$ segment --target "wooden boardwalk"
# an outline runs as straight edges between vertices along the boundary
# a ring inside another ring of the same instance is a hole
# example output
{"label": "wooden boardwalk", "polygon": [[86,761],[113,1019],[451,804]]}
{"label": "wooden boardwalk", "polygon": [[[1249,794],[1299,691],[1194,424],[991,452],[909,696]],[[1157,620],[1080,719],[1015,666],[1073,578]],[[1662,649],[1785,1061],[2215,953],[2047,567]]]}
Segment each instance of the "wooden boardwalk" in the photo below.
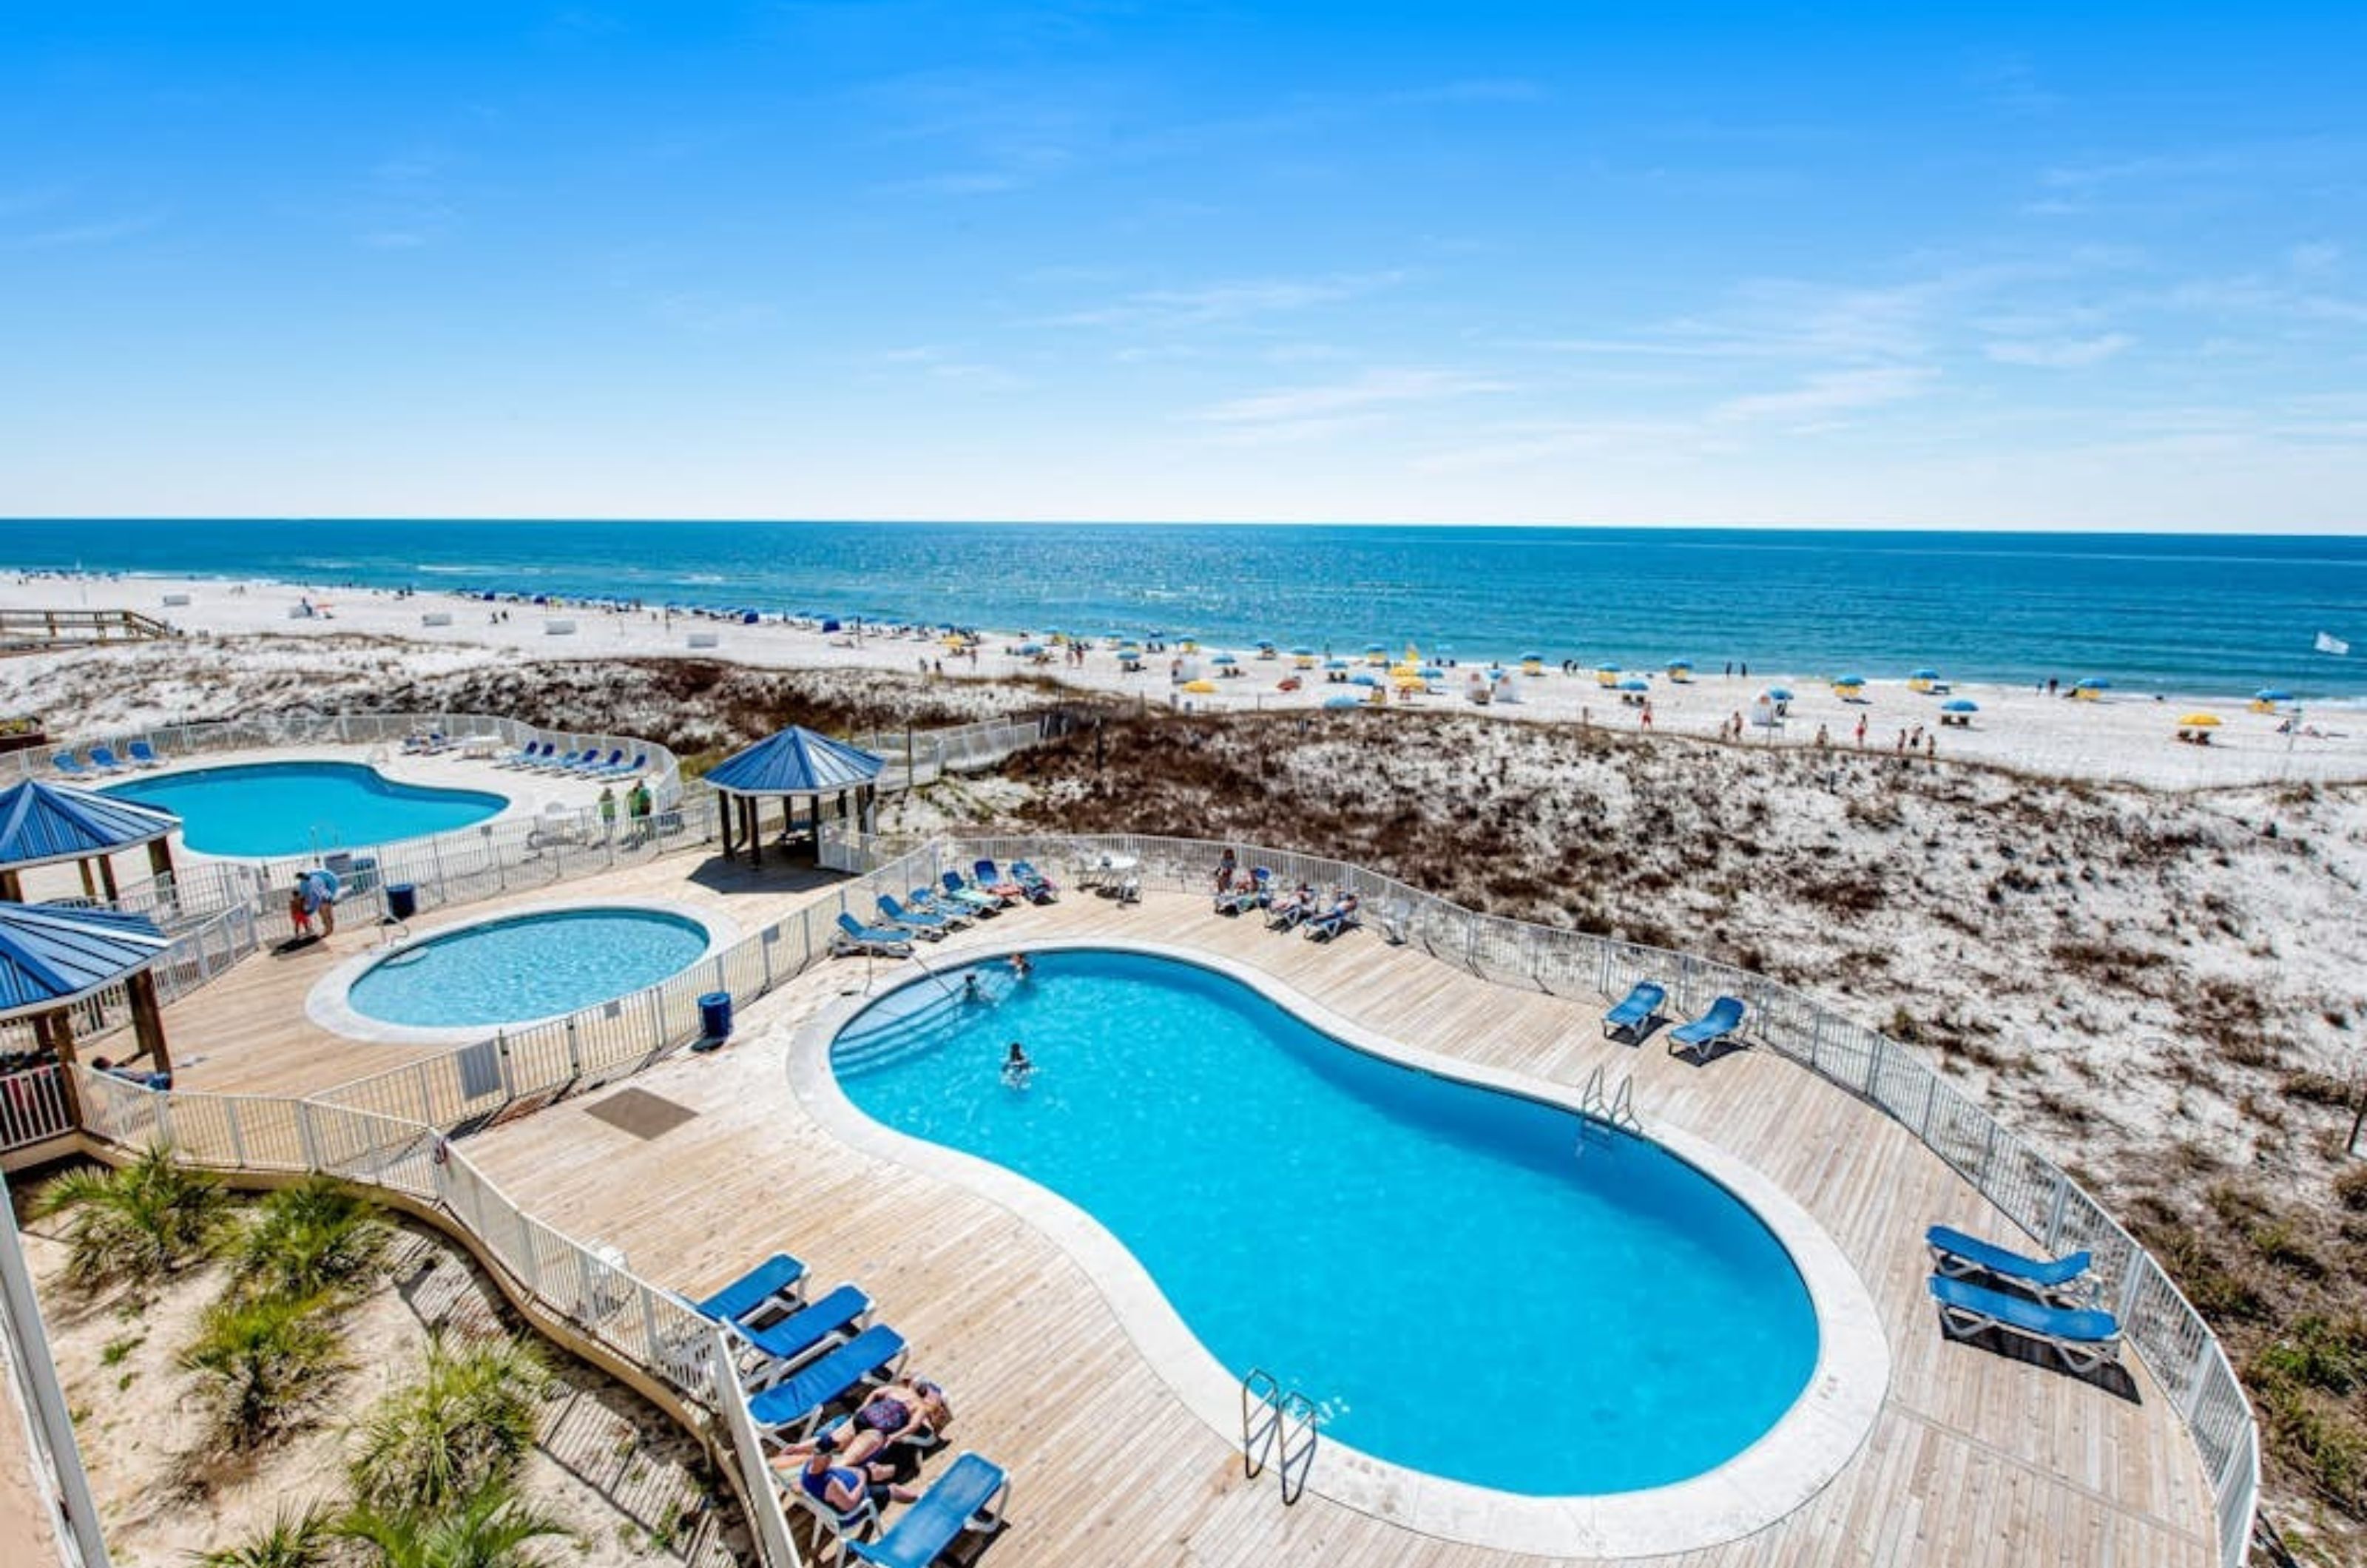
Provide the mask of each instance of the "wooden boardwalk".
{"label": "wooden boardwalk", "polygon": [[[1546,1562],[1426,1537],[1312,1494],[1285,1509],[1271,1475],[1244,1482],[1234,1443],[1187,1411],[1080,1267],[1026,1222],[971,1191],[852,1150],[807,1115],[787,1082],[788,1034],[863,976],[861,961],[828,963],[747,1009],[729,1050],[661,1064],[630,1085],[694,1113],[673,1129],[645,1139],[592,1114],[617,1089],[602,1090],[471,1137],[470,1157],[524,1207],[577,1238],[621,1246],[640,1275],[696,1292],[780,1248],[807,1259],[818,1286],[858,1280],[915,1347],[913,1368],[947,1383],[960,1412],[953,1438],[1006,1464],[1015,1476],[1011,1529],[985,1556],[993,1564],[1419,1564],[1444,1568]],[[974,942],[1120,934],[1195,946],[1256,965],[1360,1024],[1419,1046],[1575,1086],[1598,1064],[1633,1077],[1645,1127],[1679,1126],[1750,1163],[1806,1206],[1857,1267],[1878,1307],[1892,1361],[1889,1388],[1866,1445],[1808,1505],[1744,1540],[1652,1563],[1941,1565],[1946,1568],[2211,1568],[2210,1490],[2179,1417],[2139,1368],[2127,1395],[1939,1333],[1926,1293],[1921,1230],[1934,1221],[2010,1236],[2010,1225],[1911,1135],[1869,1107],[1780,1059],[1748,1052],[1704,1066],[1601,1040],[1599,1006],[1500,987],[1363,931],[1326,947],[1215,916],[1202,898],[1155,895],[1130,909],[1074,894],[1056,908],[1017,910],[930,951],[932,961]],[[301,1021],[301,995],[325,964],[260,957],[167,1012],[190,1089],[281,1093],[311,1090],[413,1058],[416,1049],[340,1041]],[[542,898],[611,893],[712,905],[751,931],[816,893],[776,867],[755,881],[684,857],[455,912],[463,919]]]}

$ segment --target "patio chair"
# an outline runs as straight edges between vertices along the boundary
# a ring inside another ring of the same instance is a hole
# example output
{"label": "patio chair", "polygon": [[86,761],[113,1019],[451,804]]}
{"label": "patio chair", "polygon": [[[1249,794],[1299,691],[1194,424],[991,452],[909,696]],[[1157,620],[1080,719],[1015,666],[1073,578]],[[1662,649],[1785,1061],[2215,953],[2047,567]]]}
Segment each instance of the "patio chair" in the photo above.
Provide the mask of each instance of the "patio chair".
{"label": "patio chair", "polygon": [[128,758],[131,763],[142,768],[156,768],[164,765],[164,761],[145,739],[132,739],[127,746]]}
{"label": "patio chair", "polygon": [[727,1325],[727,1330],[762,1358],[743,1381],[753,1389],[772,1386],[803,1363],[849,1339],[867,1325],[874,1303],[858,1286],[844,1282],[817,1301],[764,1327],[752,1327],[742,1324]]}
{"label": "patio chair", "polygon": [[861,1388],[888,1381],[907,1354],[907,1345],[897,1330],[875,1323],[851,1340],[811,1361],[758,1394],[750,1402],[749,1413],[753,1423],[769,1437],[802,1438],[813,1428],[828,1407]]}
{"label": "patio chair", "polygon": [[897,957],[909,957],[912,952],[911,932],[900,929],[862,926],[850,913],[841,912],[836,920],[839,934],[832,938],[832,949],[834,953],[873,953]]}
{"label": "patio chair", "polygon": [[868,1542],[842,1537],[844,1553],[877,1568],[928,1568],[964,1532],[990,1532],[1001,1528],[1010,1482],[1003,1469],[972,1452],[964,1452],[919,1500],[910,1506],[878,1540]]}
{"label": "patio chair", "polygon": [[1328,942],[1345,931],[1362,924],[1358,916],[1359,899],[1352,893],[1343,896],[1329,908],[1306,919],[1303,934],[1309,940]]}
{"label": "patio chair", "polygon": [[805,1264],[788,1254],[778,1253],[702,1301],[689,1303],[702,1315],[722,1325],[740,1325],[782,1315],[804,1304],[800,1283],[806,1272]]}
{"label": "patio chair", "polygon": [[70,776],[86,776],[93,771],[87,768],[69,750],[53,755],[51,765],[59,773]]}
{"label": "patio chair", "polygon": [[952,923],[945,916],[912,910],[889,894],[878,895],[875,901],[880,914],[889,924],[930,941],[943,941]]}
{"label": "patio chair", "polygon": [[1057,901],[1058,886],[1026,861],[1014,861],[1011,869],[1012,877],[1022,888],[1025,896],[1030,902],[1040,905]]}
{"label": "patio chair", "polygon": [[958,905],[979,917],[991,918],[1000,913],[1002,908],[1002,901],[966,883],[957,872],[947,870],[943,874],[941,880],[944,890],[944,899]]}
{"label": "patio chair", "polygon": [[2092,1305],[2100,1284],[2092,1270],[2092,1254],[2083,1249],[2053,1260],[2037,1259],[1943,1225],[1933,1224],[1927,1230],[1926,1241],[1937,1273],[1953,1279],[1976,1279],[1985,1276],[2031,1292],[2052,1304],[2062,1306]]}
{"label": "patio chair", "polygon": [[2073,1371],[2085,1374],[2118,1359],[2122,1329],[2112,1313],[2091,1308],[2063,1308],[1982,1287],[1962,1279],[1935,1274],[1929,1280],[1930,1292],[1939,1304],[1943,1332],[1958,1339],[1990,1328],[2052,1348]]}
{"label": "patio chair", "polygon": [[1716,1047],[1737,1034],[1743,1021],[1746,1007],[1739,999],[1730,996],[1720,996],[1715,999],[1709,1010],[1699,1018],[1679,1026],[1668,1032],[1669,1049],[1672,1055],[1682,1049],[1704,1057]]}
{"label": "patio chair", "polygon": [[945,919],[949,929],[959,929],[974,924],[975,911],[962,902],[940,897],[936,890],[923,885],[910,888],[906,900],[908,907],[918,912],[935,915]]}
{"label": "patio chair", "polygon": [[1603,1021],[1605,1038],[1630,1043],[1640,1042],[1660,1016],[1659,1010],[1666,998],[1666,989],[1655,982],[1640,981],[1636,983],[1625,998],[1604,1015]]}
{"label": "patio chair", "polygon": [[102,773],[111,773],[125,771],[127,765],[114,754],[110,748],[96,743],[89,748],[89,759],[93,767]]}

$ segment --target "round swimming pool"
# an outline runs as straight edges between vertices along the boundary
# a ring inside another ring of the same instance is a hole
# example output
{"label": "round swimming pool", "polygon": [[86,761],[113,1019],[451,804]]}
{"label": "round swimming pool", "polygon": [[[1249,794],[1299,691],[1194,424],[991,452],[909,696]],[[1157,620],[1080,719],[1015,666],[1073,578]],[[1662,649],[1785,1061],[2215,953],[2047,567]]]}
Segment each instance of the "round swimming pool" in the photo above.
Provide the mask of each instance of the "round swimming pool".
{"label": "round swimming pool", "polygon": [[547,910],[473,924],[403,946],[368,964],[345,991],[344,1005],[361,1018],[413,1028],[431,1029],[513,1024],[573,1011],[653,986],[681,972],[708,950],[710,932],[699,920],[667,911],[620,906]]}
{"label": "round swimming pool", "polygon": [[104,793],[170,811],[182,818],[184,842],[192,850],[222,856],[262,857],[319,853],[330,849],[368,847],[457,829],[490,819],[509,806],[508,796],[485,791],[438,788],[398,783],[364,765],[332,761],[292,761],[247,764],[164,773],[108,785]]}
{"label": "round swimming pool", "polygon": [[[963,972],[896,990],[847,1021],[831,1044],[831,1070],[852,1106],[888,1128],[995,1162],[1082,1208],[1133,1255],[1201,1345],[1234,1377],[1262,1367],[1320,1402],[1334,1438],[1380,1461],[1501,1492],[1539,1496],[1599,1495],[1669,1485],[1716,1469],[1749,1449],[1791,1410],[1819,1364],[1818,1314],[1792,1256],[1750,1208],[1699,1169],[1648,1139],[1605,1131],[1562,1108],[1410,1067],[1334,1040],[1244,984],[1195,964],[1146,954],[1087,950],[1041,953],[1028,982],[985,964],[972,996]],[[1025,1089],[1007,1087],[999,1069],[1014,1039],[1036,1066]]]}

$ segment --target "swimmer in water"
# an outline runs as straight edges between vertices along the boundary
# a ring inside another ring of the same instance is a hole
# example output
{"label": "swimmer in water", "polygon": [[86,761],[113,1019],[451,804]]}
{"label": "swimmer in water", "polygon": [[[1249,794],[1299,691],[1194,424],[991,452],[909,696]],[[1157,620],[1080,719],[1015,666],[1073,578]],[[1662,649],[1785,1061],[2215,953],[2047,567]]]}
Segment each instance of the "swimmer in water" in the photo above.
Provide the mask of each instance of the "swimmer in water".
{"label": "swimmer in water", "polygon": [[1021,1042],[1014,1040],[1010,1043],[1002,1068],[1002,1077],[1005,1084],[1014,1089],[1024,1089],[1028,1086],[1035,1065]]}

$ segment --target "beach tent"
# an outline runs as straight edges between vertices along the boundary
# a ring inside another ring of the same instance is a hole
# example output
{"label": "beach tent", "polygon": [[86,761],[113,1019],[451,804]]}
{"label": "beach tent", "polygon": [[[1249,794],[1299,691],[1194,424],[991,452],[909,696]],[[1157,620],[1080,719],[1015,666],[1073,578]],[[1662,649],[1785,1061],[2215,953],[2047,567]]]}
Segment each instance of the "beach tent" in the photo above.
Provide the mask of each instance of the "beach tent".
{"label": "beach tent", "polygon": [[2095,701],[2101,693],[2111,689],[2111,682],[2107,680],[2097,678],[2085,678],[2075,682],[2071,694],[2074,700]]}
{"label": "beach tent", "polygon": [[1941,679],[1940,672],[1935,669],[1926,667],[1915,670],[1908,675],[1908,687],[1910,691],[1928,694],[1933,691],[1935,685]]}
{"label": "beach tent", "polygon": [[1599,686],[1606,689],[1614,687],[1621,673],[1620,668],[1614,664],[1606,663],[1596,666],[1594,671]]}
{"label": "beach tent", "polygon": [[168,837],[181,826],[178,816],[127,799],[40,779],[27,779],[0,793],[0,899],[22,901],[21,873],[34,867],[70,861],[77,863],[85,897],[112,902],[119,897],[111,857],[118,852],[145,846],[153,875],[169,880],[174,870]]}
{"label": "beach tent", "polygon": [[[0,1023],[27,1020],[40,1046],[55,1052],[62,1065],[71,1069],[74,1060],[74,1021],[78,1010],[120,986],[140,1051],[159,1073],[172,1071],[152,966],[169,953],[171,942],[146,915],[45,904],[0,904]],[[76,1122],[81,1120],[74,1074],[69,1069],[62,1077]]]}
{"label": "beach tent", "polygon": [[2282,689],[2269,688],[2257,691],[2248,705],[2249,710],[2258,713],[2273,713],[2279,704],[2288,703],[2293,700],[2292,694]]}
{"label": "beach tent", "polygon": [[1691,682],[1695,666],[1690,660],[1678,660],[1670,662],[1667,667],[1668,677],[1673,683],[1683,683]]}
{"label": "beach tent", "polygon": [[704,776],[721,798],[722,854],[728,862],[736,852],[734,815],[754,867],[762,864],[759,803],[769,796],[781,799],[784,837],[797,833],[796,803],[807,804],[810,836],[818,846],[825,799],[836,803],[840,820],[855,819],[866,833],[872,830],[878,777],[886,765],[882,758],[799,727],[791,727],[751,746],[714,768]]}

